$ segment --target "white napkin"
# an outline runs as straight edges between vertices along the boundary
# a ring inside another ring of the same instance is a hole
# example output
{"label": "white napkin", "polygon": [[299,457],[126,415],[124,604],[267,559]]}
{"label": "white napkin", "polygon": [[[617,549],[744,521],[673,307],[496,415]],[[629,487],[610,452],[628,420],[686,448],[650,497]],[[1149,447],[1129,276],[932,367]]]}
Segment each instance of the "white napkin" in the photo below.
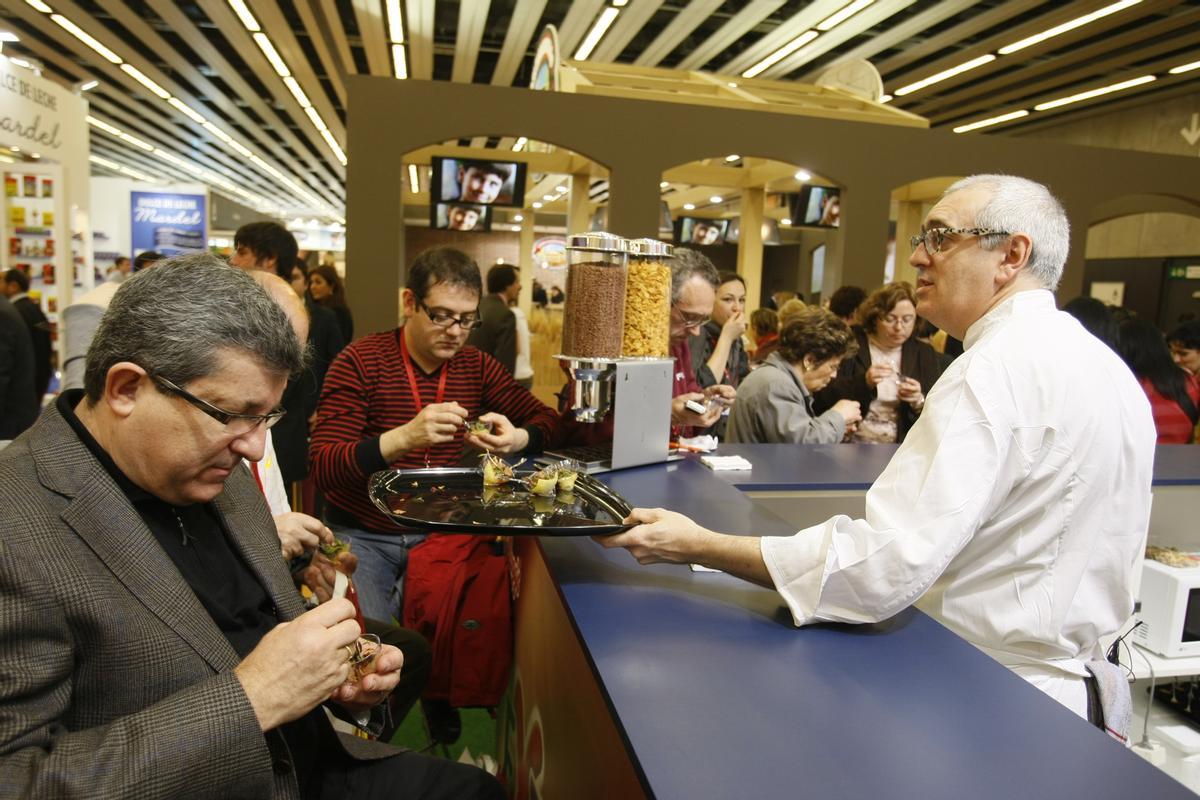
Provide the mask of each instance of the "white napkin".
{"label": "white napkin", "polygon": [[741,456],[717,456],[707,455],[701,457],[701,462],[706,466],[715,471],[732,470],[752,470],[752,463],[748,460]]}

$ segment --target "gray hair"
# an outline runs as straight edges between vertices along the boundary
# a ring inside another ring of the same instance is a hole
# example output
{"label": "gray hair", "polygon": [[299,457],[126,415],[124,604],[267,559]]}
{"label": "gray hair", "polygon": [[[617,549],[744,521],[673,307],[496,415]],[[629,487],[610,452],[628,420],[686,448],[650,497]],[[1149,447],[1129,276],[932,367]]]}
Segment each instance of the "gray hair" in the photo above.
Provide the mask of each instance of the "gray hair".
{"label": "gray hair", "polygon": [[708,282],[716,290],[720,285],[719,273],[709,258],[696,250],[684,248],[674,248],[674,257],[671,264],[671,304],[676,304],[679,300],[684,286],[694,275],[698,275]]}
{"label": "gray hair", "polygon": [[[945,191],[943,198],[957,191],[977,187],[986,187],[992,194],[977,215],[974,225],[1028,235],[1032,244],[1027,270],[1047,289],[1054,290],[1060,280],[1069,250],[1070,225],[1063,205],[1044,185],[1022,177],[998,174],[973,175],[956,182]],[[1003,236],[985,236],[980,239],[980,246],[991,251],[1008,239]]]}
{"label": "gray hair", "polygon": [[198,253],[170,258],[149,269],[138,272],[122,284],[102,318],[87,354],[84,385],[89,405],[101,399],[110,367],[124,361],[135,363],[152,374],[160,375],[181,386],[217,370],[217,353],[228,348],[253,357],[270,372],[294,375],[304,366],[304,351],[284,311],[250,276],[210,254]]}

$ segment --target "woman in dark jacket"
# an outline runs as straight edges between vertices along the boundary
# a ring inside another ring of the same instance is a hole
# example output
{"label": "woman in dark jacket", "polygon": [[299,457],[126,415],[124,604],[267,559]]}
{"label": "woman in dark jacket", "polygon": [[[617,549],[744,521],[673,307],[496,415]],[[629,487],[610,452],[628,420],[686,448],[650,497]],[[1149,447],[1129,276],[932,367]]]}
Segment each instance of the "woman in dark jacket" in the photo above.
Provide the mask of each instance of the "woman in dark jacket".
{"label": "woman in dark jacket", "polygon": [[837,377],[824,389],[816,394],[814,405],[817,414],[821,414],[842,398],[860,402],[863,418],[851,441],[875,443],[902,442],[920,414],[926,397],[942,371],[936,350],[912,337],[916,322],[915,301],[912,288],[908,283],[897,282],[883,286],[868,297],[858,312],[862,327],[854,328],[859,347],[855,356],[842,362]]}
{"label": "woman in dark jacket", "polygon": [[345,293],[342,280],[334,268],[326,265],[321,265],[312,269],[309,275],[309,294],[316,303],[331,310],[335,313],[345,344],[353,342],[353,319],[345,298]]}

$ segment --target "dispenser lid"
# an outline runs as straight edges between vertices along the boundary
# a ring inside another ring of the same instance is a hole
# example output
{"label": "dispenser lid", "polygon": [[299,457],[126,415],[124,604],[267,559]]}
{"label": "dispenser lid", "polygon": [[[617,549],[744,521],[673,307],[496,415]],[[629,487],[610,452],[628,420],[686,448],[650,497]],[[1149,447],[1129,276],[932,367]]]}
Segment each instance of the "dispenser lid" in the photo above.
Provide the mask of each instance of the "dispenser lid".
{"label": "dispenser lid", "polygon": [[631,255],[638,256],[653,256],[667,258],[672,258],[674,249],[673,245],[649,238],[642,238],[628,241],[628,251]]}
{"label": "dispenser lid", "polygon": [[567,250],[579,250],[622,253],[627,252],[627,242],[624,238],[607,232],[598,231],[573,234],[568,239]]}

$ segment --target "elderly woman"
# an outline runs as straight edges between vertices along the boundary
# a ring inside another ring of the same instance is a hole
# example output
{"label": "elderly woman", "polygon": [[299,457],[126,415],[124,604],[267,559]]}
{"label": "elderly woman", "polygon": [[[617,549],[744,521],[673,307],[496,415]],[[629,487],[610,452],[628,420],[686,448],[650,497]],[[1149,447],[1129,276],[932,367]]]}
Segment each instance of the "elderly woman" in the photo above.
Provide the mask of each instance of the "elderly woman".
{"label": "elderly woman", "polygon": [[727,441],[738,443],[790,443],[811,444],[840,442],[848,429],[852,429],[861,417],[859,403],[853,400],[840,400],[818,417],[813,411],[813,393],[825,387],[837,372],[842,361],[858,349],[854,335],[844,322],[826,310],[816,307],[810,307],[792,318],[781,331],[777,349],[743,381],[730,414]]}
{"label": "elderly woman", "polygon": [[749,360],[741,338],[747,329],[746,307],[746,288],[743,279],[734,272],[721,273],[710,320],[702,326],[698,335],[691,338],[689,344],[692,356],[692,365],[698,382],[702,388],[720,384],[736,387],[750,371]]}
{"label": "elderly woman", "polygon": [[863,420],[851,437],[851,441],[869,443],[900,443],[917,419],[924,405],[926,395],[943,371],[935,349],[913,337],[916,320],[915,299],[912,288],[907,282],[893,282],[872,293],[859,309],[858,318],[862,327],[854,332],[858,343],[857,355],[843,363],[836,378],[814,398],[818,414],[843,399],[853,399],[862,406]]}

